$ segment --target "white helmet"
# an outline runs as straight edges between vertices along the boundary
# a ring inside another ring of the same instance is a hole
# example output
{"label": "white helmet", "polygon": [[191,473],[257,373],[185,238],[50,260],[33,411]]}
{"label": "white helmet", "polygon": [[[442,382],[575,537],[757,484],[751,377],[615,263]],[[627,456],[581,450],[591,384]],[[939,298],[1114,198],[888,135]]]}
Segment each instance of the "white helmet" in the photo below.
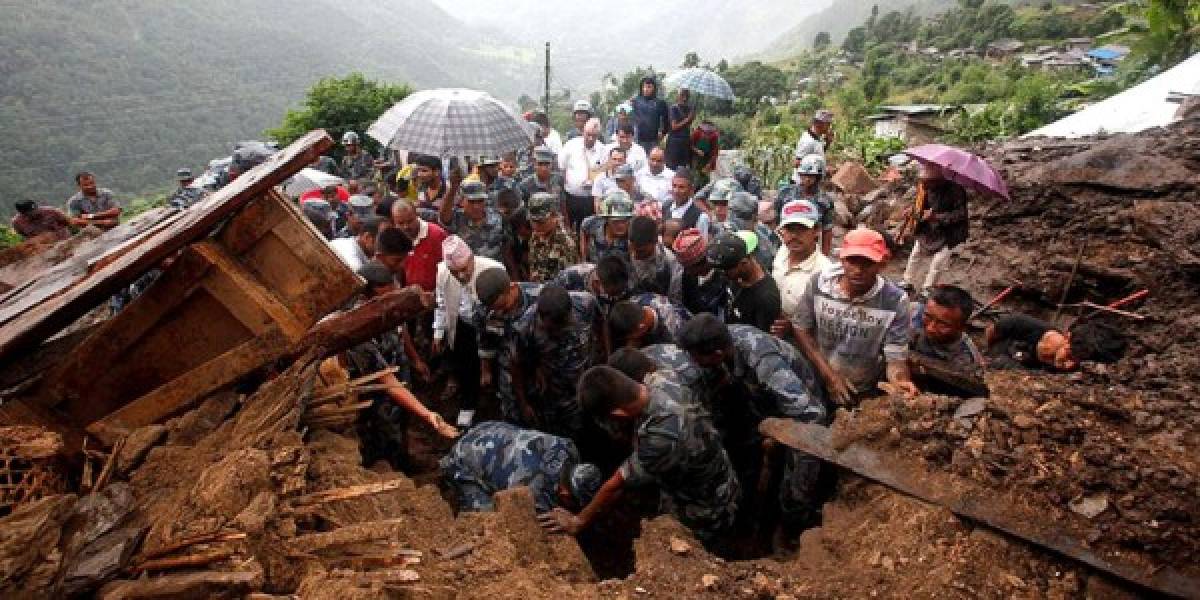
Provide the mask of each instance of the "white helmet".
{"label": "white helmet", "polygon": [[803,157],[796,171],[798,175],[811,175],[822,176],[825,174],[826,164],[824,157],[819,154],[810,154]]}
{"label": "white helmet", "polygon": [[358,134],[353,131],[348,131],[341,137],[341,142],[343,145],[348,144],[358,144],[360,140]]}
{"label": "white helmet", "polygon": [[593,108],[590,102],[586,100],[578,100],[574,103],[573,112],[588,112],[589,114],[593,113]]}

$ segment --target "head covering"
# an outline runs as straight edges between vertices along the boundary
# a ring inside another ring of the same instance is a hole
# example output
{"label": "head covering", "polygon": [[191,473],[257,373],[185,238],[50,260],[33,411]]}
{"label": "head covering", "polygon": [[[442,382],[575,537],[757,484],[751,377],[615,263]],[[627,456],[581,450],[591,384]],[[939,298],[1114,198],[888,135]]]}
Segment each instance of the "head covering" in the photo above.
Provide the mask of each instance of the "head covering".
{"label": "head covering", "polygon": [[801,175],[810,175],[821,176],[825,175],[826,163],[824,156],[817,154],[808,154],[800,158],[802,159],[796,170],[796,174]]}
{"label": "head covering", "polygon": [[708,262],[718,269],[729,269],[735,266],[749,254],[746,242],[740,237],[734,234],[726,233],[720,235],[707,247],[706,254]]}
{"label": "head covering", "polygon": [[623,102],[616,107],[615,112],[618,114],[624,113],[625,114],[633,114],[633,109],[632,105],[628,102]]}
{"label": "head covering", "polygon": [[758,200],[756,196],[747,192],[741,191],[735,191],[730,198],[730,211],[738,218],[744,220],[751,220],[757,216],[758,208]]}
{"label": "head covering", "polygon": [[733,193],[743,191],[742,185],[732,178],[722,178],[713,182],[707,194],[707,198],[709,202],[731,202]]}
{"label": "head covering", "polygon": [[742,239],[746,246],[747,254],[753,254],[756,250],[758,246],[758,235],[752,231],[743,230],[735,233],[736,236]]}
{"label": "head covering", "polygon": [[467,180],[462,185],[462,192],[463,196],[469,199],[485,199],[489,196],[487,190],[483,183],[477,180]]}
{"label": "head covering", "polygon": [[811,228],[815,226],[818,221],[819,215],[819,211],[813,203],[807,200],[794,200],[785,204],[782,209],[782,213],[779,227],[783,227],[791,224],[800,224],[806,227]]}
{"label": "head covering", "polygon": [[602,201],[600,216],[610,218],[631,218],[633,215],[633,203],[628,193],[623,190],[615,190],[607,194]]}
{"label": "head covering", "polygon": [[593,464],[583,463],[572,466],[567,484],[568,490],[579,506],[587,506],[595,496],[605,481],[602,472]]}
{"label": "head covering", "polygon": [[181,168],[176,171],[176,179],[179,181],[184,181],[194,179],[193,173],[190,168]]}
{"label": "head covering", "polygon": [[484,270],[477,276],[475,284],[477,297],[483,306],[490,307],[509,287],[511,280],[505,269],[494,268]]}
{"label": "head covering", "polygon": [[620,180],[623,179],[630,179],[634,178],[634,174],[633,167],[628,164],[624,164],[617,167],[614,171],[614,179]]}
{"label": "head covering", "polygon": [[579,100],[574,103],[573,112],[586,112],[590,114],[594,111],[590,102],[586,100]]}
{"label": "head covering", "polygon": [[494,166],[500,164],[500,157],[493,155],[486,155],[481,157],[480,158],[479,166]]}
{"label": "head covering", "polygon": [[384,265],[376,260],[370,260],[359,267],[356,273],[366,281],[370,285],[386,285],[394,282],[394,274]]}
{"label": "head covering", "polygon": [[20,213],[29,212],[33,210],[37,207],[36,201],[32,200],[28,200],[24,201],[19,201],[14,204],[14,208]]}
{"label": "head covering", "polygon": [[529,219],[533,221],[540,221],[549,217],[556,213],[558,201],[557,197],[551,194],[544,192],[537,192],[532,195],[527,203]]}
{"label": "head covering", "polygon": [[443,240],[442,247],[443,258],[449,268],[456,269],[461,269],[466,267],[473,255],[472,250],[468,244],[460,237],[456,235],[450,235]]}
{"label": "head covering", "polygon": [[889,253],[886,241],[880,233],[872,229],[860,227],[847,233],[844,237],[839,254],[840,259],[852,256],[860,256],[877,263],[887,260]]}
{"label": "head covering", "polygon": [[825,109],[817,110],[812,120],[821,122],[830,123],[834,120],[834,114],[832,111]]}
{"label": "head covering", "polygon": [[355,144],[359,143],[359,137],[357,133],[353,131],[347,131],[342,137],[342,144]]}
{"label": "head covering", "polygon": [[698,229],[690,228],[679,232],[672,247],[679,262],[684,266],[690,266],[696,264],[705,259],[706,255],[707,241]]}
{"label": "head covering", "polygon": [[534,151],[534,159],[536,163],[553,163],[555,160],[555,153],[549,147],[543,146],[539,146]]}

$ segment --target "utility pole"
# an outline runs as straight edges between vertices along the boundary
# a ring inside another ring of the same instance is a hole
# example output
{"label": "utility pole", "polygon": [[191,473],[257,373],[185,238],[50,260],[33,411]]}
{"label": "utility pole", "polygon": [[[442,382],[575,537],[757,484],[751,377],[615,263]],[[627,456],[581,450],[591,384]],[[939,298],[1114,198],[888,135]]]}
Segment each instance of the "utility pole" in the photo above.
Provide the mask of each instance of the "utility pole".
{"label": "utility pole", "polygon": [[549,117],[550,111],[550,42],[545,42],[545,65],[544,88],[543,108],[548,118]]}

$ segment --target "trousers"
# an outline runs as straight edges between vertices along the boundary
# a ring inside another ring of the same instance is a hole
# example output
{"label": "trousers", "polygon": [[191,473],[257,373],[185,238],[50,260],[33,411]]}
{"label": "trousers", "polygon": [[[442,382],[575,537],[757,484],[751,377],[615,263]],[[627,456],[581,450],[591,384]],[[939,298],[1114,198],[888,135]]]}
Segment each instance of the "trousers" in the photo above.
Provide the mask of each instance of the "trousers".
{"label": "trousers", "polygon": [[[944,247],[933,254],[928,266],[925,278],[920,290],[925,290],[935,286],[953,251],[951,247]],[[915,285],[915,280],[921,267],[921,263],[925,257],[921,249],[920,241],[916,240],[906,266],[903,276],[903,281],[911,285]]]}

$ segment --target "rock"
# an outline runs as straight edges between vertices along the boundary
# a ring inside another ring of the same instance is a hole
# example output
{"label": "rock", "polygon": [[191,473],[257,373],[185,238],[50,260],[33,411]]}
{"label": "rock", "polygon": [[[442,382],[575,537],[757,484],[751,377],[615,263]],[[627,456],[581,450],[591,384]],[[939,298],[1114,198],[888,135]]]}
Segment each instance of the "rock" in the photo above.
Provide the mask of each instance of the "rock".
{"label": "rock", "polygon": [[981,397],[968,399],[962,402],[958,407],[953,414],[954,418],[963,419],[972,417],[982,412],[985,408],[987,404],[987,399]]}
{"label": "rock", "polygon": [[1027,415],[1017,415],[1012,418],[1013,425],[1020,429],[1031,429],[1041,424],[1037,419],[1036,419]]}
{"label": "rock", "polygon": [[130,485],[124,482],[117,482],[109,485],[100,492],[82,497],[75,506],[71,516],[64,528],[65,542],[63,546],[68,556],[74,556],[102,536],[122,524],[134,508],[135,502]]}
{"label": "rock", "polygon": [[135,429],[126,439],[116,459],[116,469],[118,474],[125,476],[141,463],[151,448],[163,440],[167,432],[166,426],[159,424],[152,424]]}
{"label": "rock", "polygon": [[232,520],[247,507],[254,496],[271,486],[269,470],[270,464],[268,454],[256,448],[243,448],[230,453],[203,471],[197,479],[190,494],[191,503],[206,515],[224,517]]}
{"label": "rock", "polygon": [[707,590],[714,590],[717,586],[719,582],[719,578],[715,575],[711,574],[706,574],[701,577],[701,582],[703,587]]}
{"label": "rock", "polygon": [[670,549],[672,553],[683,556],[689,553],[692,547],[684,540],[677,537],[671,537],[670,542]]}
{"label": "rock", "polygon": [[864,195],[875,190],[878,186],[864,167],[856,162],[845,162],[831,178],[833,184],[844,193]]}
{"label": "rock", "polygon": [[55,495],[22,505],[0,520],[0,597],[52,597],[51,589],[61,564],[61,555],[57,548],[62,532],[62,526],[70,516],[77,499],[74,495]]}
{"label": "rock", "polygon": [[77,556],[70,560],[63,576],[61,592],[69,596],[79,595],[93,590],[114,577],[126,567],[140,544],[146,529],[141,527],[130,527],[115,530],[103,535],[84,548]]}
{"label": "rock", "polygon": [[1094,518],[1104,512],[1108,507],[1108,498],[1104,495],[1093,495],[1091,496],[1084,496],[1069,503],[1069,508],[1074,512],[1090,519]]}

